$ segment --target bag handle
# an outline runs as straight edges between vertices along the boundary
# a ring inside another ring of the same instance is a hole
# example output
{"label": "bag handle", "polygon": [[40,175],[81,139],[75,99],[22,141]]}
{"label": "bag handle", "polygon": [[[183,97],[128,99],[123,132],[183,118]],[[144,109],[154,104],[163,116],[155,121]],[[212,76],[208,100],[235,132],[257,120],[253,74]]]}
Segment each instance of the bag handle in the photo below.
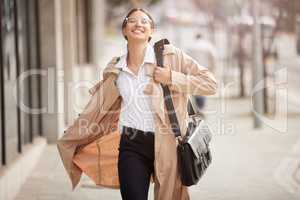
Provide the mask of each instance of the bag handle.
{"label": "bag handle", "polygon": [[[169,87],[166,85],[161,84],[161,86],[163,90],[164,102],[166,106],[168,115],[172,130],[175,136],[176,137],[177,137],[181,136],[181,132],[177,116],[175,111],[173,102],[171,97],[171,93]],[[166,44],[170,44],[168,40],[166,39],[162,39],[160,40],[154,44],[154,48],[156,60],[157,62],[157,66],[162,67],[163,67],[163,55],[164,45]],[[194,104],[192,104],[192,109],[194,112]],[[190,100],[191,99],[187,100],[190,101]]]}

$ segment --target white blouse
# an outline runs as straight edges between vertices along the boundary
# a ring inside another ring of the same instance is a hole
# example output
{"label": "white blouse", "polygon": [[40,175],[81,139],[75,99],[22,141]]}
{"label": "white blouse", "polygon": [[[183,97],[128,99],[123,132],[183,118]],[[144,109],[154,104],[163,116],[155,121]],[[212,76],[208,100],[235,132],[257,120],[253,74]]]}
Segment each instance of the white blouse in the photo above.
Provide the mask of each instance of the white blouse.
{"label": "white blouse", "polygon": [[116,82],[121,96],[122,96],[121,113],[120,111],[119,126],[120,130],[122,130],[122,126],[130,127],[144,131],[150,131],[155,132],[155,126],[154,121],[153,112],[151,108],[151,97],[143,93],[144,88],[150,82],[150,77],[146,75],[145,69],[145,65],[151,63],[155,64],[156,62],[154,48],[148,43],[146,50],[143,63],[140,67],[137,76],[127,67],[127,52],[125,55],[121,56],[119,61],[116,65],[117,68],[121,68],[121,72],[120,72]]}

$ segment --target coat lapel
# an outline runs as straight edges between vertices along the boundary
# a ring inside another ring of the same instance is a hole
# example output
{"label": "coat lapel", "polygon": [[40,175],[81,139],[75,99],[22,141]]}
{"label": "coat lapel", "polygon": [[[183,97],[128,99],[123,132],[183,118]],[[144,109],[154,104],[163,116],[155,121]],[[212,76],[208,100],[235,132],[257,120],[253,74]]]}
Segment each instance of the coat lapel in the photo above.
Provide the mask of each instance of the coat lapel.
{"label": "coat lapel", "polygon": [[[163,124],[165,124],[165,123],[164,100],[161,85],[153,81],[153,73],[155,66],[154,64],[149,64],[145,65],[146,69],[145,68],[146,74],[146,75],[151,77],[150,79],[150,83],[145,86],[144,93],[151,96],[152,100],[152,106],[154,110],[154,111],[158,116]],[[114,62],[104,69],[103,74],[103,78],[105,79],[109,77],[109,76],[113,76],[114,78],[114,82],[115,84],[112,84],[112,91],[118,91],[117,86],[116,88],[116,81],[118,76],[120,72],[120,68],[117,68],[115,64],[118,62]],[[118,98],[114,98],[112,99],[116,99]],[[103,108],[105,107],[104,105]]]}
{"label": "coat lapel", "polygon": [[155,65],[153,64],[149,64],[145,66],[146,75],[149,76],[150,76],[150,83],[149,83],[145,86],[144,93],[151,96],[152,103],[152,107],[154,111],[158,116],[163,124],[165,124],[165,115],[164,102],[162,89],[160,84],[155,82],[153,79],[153,74],[155,67]]}
{"label": "coat lapel", "polygon": [[[151,77],[150,82],[145,88],[144,91],[145,94],[151,95],[152,99],[152,106],[154,110],[155,113],[157,114],[161,121],[163,125],[166,125],[165,116],[164,102],[163,91],[161,85],[153,80],[153,73],[156,66],[153,64],[148,64],[150,65],[146,65],[146,75]],[[174,46],[170,45],[166,45],[165,44],[163,53],[164,57],[164,63],[165,67],[170,67],[170,64],[166,58],[166,55],[175,54],[176,50]]]}
{"label": "coat lapel", "polygon": [[[146,74],[147,76],[151,77],[150,82],[151,83],[147,84],[144,90],[144,93],[151,96],[152,100],[152,106],[154,110],[154,111],[160,119],[162,123],[162,124],[166,125],[165,117],[164,100],[163,96],[163,92],[160,84],[155,82],[153,79],[153,73],[155,68],[155,64],[149,64],[145,65],[146,69],[145,68]],[[120,72],[120,68],[116,67],[116,65],[120,59],[119,57],[116,57],[112,59],[112,60],[104,70],[103,73],[103,77],[105,80],[108,76],[113,75],[114,77],[114,82],[115,84],[112,84],[112,91],[118,91],[117,87],[116,89],[116,80]],[[174,46],[170,45],[165,45],[165,48],[163,52],[164,57],[169,54],[175,54],[176,50]],[[167,59],[164,59],[165,65],[170,67]],[[120,95],[119,93],[115,95]],[[118,98],[113,98],[116,99]]]}
{"label": "coat lapel", "polygon": [[[159,117],[162,123],[162,124],[166,125],[165,116],[164,102],[163,91],[161,85],[153,80],[153,73],[156,66],[153,64],[147,64],[146,67],[145,72],[146,70],[146,75],[151,77],[150,82],[145,88],[144,91],[145,94],[151,95],[152,99],[152,106],[154,110],[154,111]],[[176,50],[174,46],[170,45],[166,45],[165,44],[163,53],[164,57],[164,63],[165,67],[170,67],[170,64],[166,58],[166,55],[175,54]]]}

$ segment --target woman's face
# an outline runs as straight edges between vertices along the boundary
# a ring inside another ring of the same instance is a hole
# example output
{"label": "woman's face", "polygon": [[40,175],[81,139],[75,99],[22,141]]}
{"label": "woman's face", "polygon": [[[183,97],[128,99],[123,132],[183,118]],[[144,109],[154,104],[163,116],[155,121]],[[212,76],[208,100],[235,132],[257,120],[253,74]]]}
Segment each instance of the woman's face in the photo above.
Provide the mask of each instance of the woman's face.
{"label": "woman's face", "polygon": [[149,37],[152,35],[153,31],[153,29],[151,25],[151,20],[146,14],[141,11],[137,11],[133,13],[127,18],[127,23],[126,27],[122,30],[125,37],[126,35],[127,37],[128,42],[133,41],[148,41]]}

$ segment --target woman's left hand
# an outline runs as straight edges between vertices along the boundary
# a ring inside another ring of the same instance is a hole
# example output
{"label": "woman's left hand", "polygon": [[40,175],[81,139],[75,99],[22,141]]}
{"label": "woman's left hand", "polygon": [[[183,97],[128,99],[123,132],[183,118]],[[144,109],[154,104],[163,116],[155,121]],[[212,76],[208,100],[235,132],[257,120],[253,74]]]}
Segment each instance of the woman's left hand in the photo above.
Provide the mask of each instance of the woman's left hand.
{"label": "woman's left hand", "polygon": [[156,66],[153,73],[153,77],[154,81],[167,85],[167,84],[171,84],[171,70],[168,68],[164,67],[160,67]]}

